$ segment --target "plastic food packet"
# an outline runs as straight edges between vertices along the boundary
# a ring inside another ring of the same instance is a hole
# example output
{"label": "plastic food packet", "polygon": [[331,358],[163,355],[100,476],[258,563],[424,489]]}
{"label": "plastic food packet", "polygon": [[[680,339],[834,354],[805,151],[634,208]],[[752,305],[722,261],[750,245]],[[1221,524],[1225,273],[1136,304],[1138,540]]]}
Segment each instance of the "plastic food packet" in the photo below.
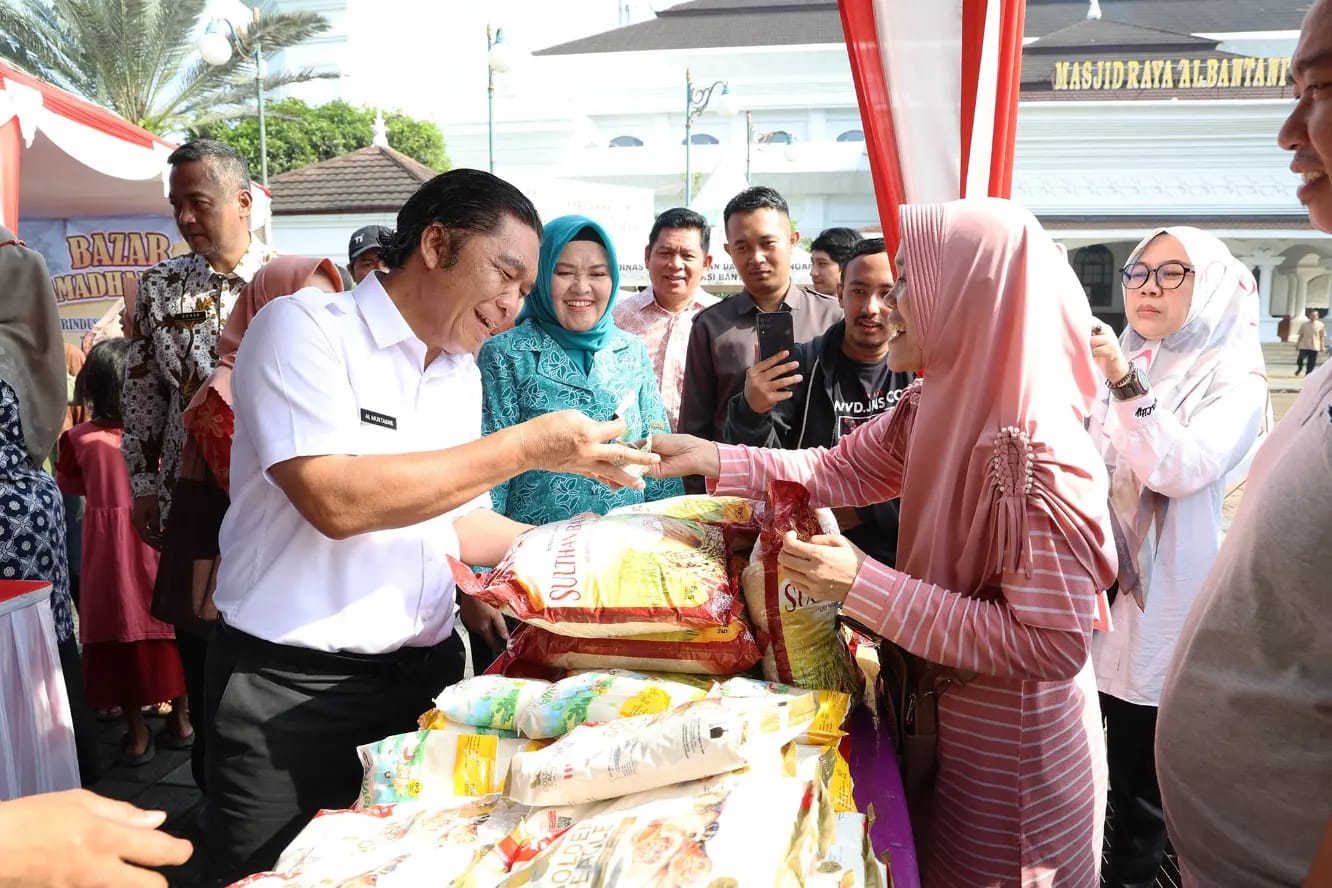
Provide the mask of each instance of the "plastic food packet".
{"label": "plastic food packet", "polygon": [[621,719],[603,724],[580,726],[543,750],[515,754],[511,765],[508,797],[535,806],[579,803],[613,798],[673,783],[735,771],[764,756],[780,756],[781,747],[805,731],[815,711],[810,697],[776,697],[745,699],[704,698],[662,713]]}
{"label": "plastic food packet", "polygon": [[762,681],[742,676],[737,676],[724,681],[719,687],[722,697],[750,697],[774,694],[794,695],[809,694],[813,695],[817,705],[816,714],[806,733],[796,739],[797,743],[821,747],[836,743],[846,734],[842,727],[847,720],[853,699],[843,692],[823,690],[809,690],[775,682]]}
{"label": "plastic food packet", "polygon": [[691,673],[698,675],[731,675],[751,669],[760,660],[760,649],[749,626],[744,620],[736,620],[726,627],[702,630],[685,630],[619,638],[573,638],[548,632],[536,626],[524,626],[511,636],[508,650],[519,660],[570,669],[609,669],[618,668],[653,671]]}
{"label": "plastic food packet", "polygon": [[765,679],[811,689],[837,690],[858,697],[860,690],[860,675],[837,628],[839,602],[809,599],[787,581],[778,563],[783,536],[793,529],[802,541],[825,531],[809,502],[808,491],[800,484],[774,480],[769,486],[769,520],[752,552],[751,563],[741,574],[741,585],[750,617],[763,653],[762,666]]}
{"label": "plastic food packet", "polygon": [[836,814],[832,841],[817,863],[805,874],[804,883],[808,888],[887,888],[882,879],[881,871],[874,860],[869,847],[867,817],[854,811]]}
{"label": "plastic food packet", "polygon": [[703,698],[708,692],[693,686],[622,670],[586,672],[571,676],[548,687],[524,709],[516,725],[523,735],[533,738],[550,738],[562,736],[579,725],[664,712],[684,703]]}
{"label": "plastic food packet", "polygon": [[479,675],[459,682],[444,689],[435,699],[436,707],[451,721],[474,726],[514,731],[523,709],[550,686],[549,682],[496,675]]}
{"label": "plastic food packet", "polygon": [[725,628],[744,612],[728,573],[728,553],[722,529],[710,525],[655,515],[582,516],[537,527],[520,535],[495,571],[482,580],[454,558],[449,561],[460,588],[513,617],[555,633],[575,637],[619,637],[694,629]]}
{"label": "plastic food packet", "polygon": [[487,888],[500,882],[509,872],[522,869],[573,825],[602,810],[607,803],[598,802],[581,805],[548,807],[532,809],[509,833],[472,866],[468,873],[475,885]]}
{"label": "plastic food packet", "polygon": [[236,884],[256,888],[302,888],[306,886],[377,886],[381,888],[417,888],[422,885],[481,886],[495,883],[469,879],[468,872],[531,813],[531,809],[496,796],[459,800],[448,806],[388,805],[359,810],[321,811],[281,854],[272,872],[253,876]]}
{"label": "plastic food packet", "polygon": [[418,719],[418,725],[421,730],[448,730],[457,733],[468,733],[493,736],[510,739],[517,738],[518,734],[517,730],[508,730],[467,725],[449,720],[439,709],[431,709],[421,715]]}
{"label": "plastic food packet", "polygon": [[363,767],[363,779],[357,807],[400,802],[447,802],[457,797],[483,796],[503,790],[512,757],[522,751],[542,748],[543,743],[475,734],[462,734],[446,730],[424,730],[390,737],[357,748]]}
{"label": "plastic food packet", "polygon": [[810,786],[799,779],[751,780],[730,777],[689,782],[619,798],[595,815],[577,823],[527,866],[500,883],[507,888],[547,888],[576,884],[583,888],[622,886],[673,888],[772,886],[797,883],[785,878],[794,825],[800,820]]}

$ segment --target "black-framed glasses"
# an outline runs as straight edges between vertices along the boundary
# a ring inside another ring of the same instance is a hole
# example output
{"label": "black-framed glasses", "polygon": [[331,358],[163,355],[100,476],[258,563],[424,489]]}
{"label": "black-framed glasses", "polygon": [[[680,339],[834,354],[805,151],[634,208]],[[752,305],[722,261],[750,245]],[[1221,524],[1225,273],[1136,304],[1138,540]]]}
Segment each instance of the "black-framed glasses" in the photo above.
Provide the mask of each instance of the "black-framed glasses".
{"label": "black-framed glasses", "polygon": [[1153,269],[1141,262],[1134,263],[1121,269],[1121,277],[1124,286],[1129,289],[1137,289],[1143,287],[1154,274],[1158,286],[1164,290],[1176,289],[1182,285],[1187,276],[1194,273],[1195,269],[1178,261],[1168,261]]}

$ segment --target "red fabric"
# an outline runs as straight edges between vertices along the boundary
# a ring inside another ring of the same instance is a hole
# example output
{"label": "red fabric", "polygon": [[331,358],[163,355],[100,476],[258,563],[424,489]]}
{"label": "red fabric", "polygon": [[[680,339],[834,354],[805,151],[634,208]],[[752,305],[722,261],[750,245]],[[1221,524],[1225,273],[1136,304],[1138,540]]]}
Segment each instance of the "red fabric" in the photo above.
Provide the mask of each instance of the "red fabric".
{"label": "red fabric", "polygon": [[229,475],[231,447],[234,436],[235,416],[231,407],[215,389],[205,387],[203,400],[194,410],[190,429],[200,453],[207,464],[221,490],[229,496]]}
{"label": "red fabric", "polygon": [[87,644],[83,647],[82,656],[86,694],[89,704],[95,709],[144,706],[174,699],[185,694],[185,680],[175,641],[158,639],[127,643],[105,642]]}
{"label": "red fabric", "polygon": [[989,0],[964,0],[962,22],[961,93],[960,160],[959,197],[968,196],[966,192],[974,127],[975,109],[979,88],[983,41],[985,33]]}
{"label": "red fabric", "polygon": [[872,0],[840,0],[839,7],[850,60],[853,79],[857,91],[879,214],[889,257],[894,257],[901,238],[896,208],[905,201],[906,190],[898,158],[898,151],[889,91],[878,38]]}
{"label": "red fabric", "polygon": [[1004,0],[1001,24],[1001,54],[999,59],[998,80],[995,114],[995,128],[991,162],[989,192],[990,196],[1007,198],[1011,196],[1021,72],[1021,64],[1025,18],[1025,0]]}
{"label": "red fabric", "polygon": [[0,225],[17,234],[18,228],[20,155],[22,147],[21,135],[18,120],[13,118],[6,123],[0,126]]}

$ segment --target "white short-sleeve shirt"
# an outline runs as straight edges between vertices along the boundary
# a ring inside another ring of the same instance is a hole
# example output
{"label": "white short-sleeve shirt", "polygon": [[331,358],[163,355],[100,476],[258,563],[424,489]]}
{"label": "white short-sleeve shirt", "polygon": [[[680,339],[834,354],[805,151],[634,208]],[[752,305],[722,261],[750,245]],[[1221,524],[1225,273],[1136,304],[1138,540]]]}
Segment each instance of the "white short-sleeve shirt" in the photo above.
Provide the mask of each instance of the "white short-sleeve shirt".
{"label": "white short-sleeve shirt", "polygon": [[485,495],[448,514],[401,529],[370,532],[335,542],[306,521],[267,473],[274,464],[302,456],[388,454],[439,450],[476,440],[481,436],[481,379],[471,355],[442,355],[424,368],[427,347],[411,330],[374,273],[349,293],[329,294],[311,288],[268,304],[253,320],[238,351],[232,384],[236,422],[231,465],[231,502],[220,531],[221,564],[214,601],[223,618],[234,628],[269,641],[324,651],[384,653],[406,646],[432,646],[452,633],[455,588],[446,557],[460,554],[451,518],[490,502]]}

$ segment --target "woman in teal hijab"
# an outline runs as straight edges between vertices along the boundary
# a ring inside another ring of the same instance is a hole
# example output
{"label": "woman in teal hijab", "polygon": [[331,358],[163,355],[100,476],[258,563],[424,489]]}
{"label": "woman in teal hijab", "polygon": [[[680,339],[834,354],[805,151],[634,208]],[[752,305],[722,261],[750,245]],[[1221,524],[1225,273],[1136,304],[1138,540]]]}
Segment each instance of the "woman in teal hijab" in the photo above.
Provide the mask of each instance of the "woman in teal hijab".
{"label": "woman in teal hijab", "polygon": [[[669,432],[666,414],[650,359],[640,340],[614,326],[612,310],[620,279],[612,240],[598,223],[580,215],[557,217],[545,225],[536,283],[513,329],[488,339],[478,357],[483,383],[483,432],[487,434],[546,413],[573,408],[604,422],[616,414],[628,424],[626,438],[631,441]],[[529,471],[491,490],[494,510],[516,521],[540,525],[586,512],[605,513],[611,508],[683,494],[679,479],[647,479],[645,491],[610,489],[598,482],[574,475]]]}

